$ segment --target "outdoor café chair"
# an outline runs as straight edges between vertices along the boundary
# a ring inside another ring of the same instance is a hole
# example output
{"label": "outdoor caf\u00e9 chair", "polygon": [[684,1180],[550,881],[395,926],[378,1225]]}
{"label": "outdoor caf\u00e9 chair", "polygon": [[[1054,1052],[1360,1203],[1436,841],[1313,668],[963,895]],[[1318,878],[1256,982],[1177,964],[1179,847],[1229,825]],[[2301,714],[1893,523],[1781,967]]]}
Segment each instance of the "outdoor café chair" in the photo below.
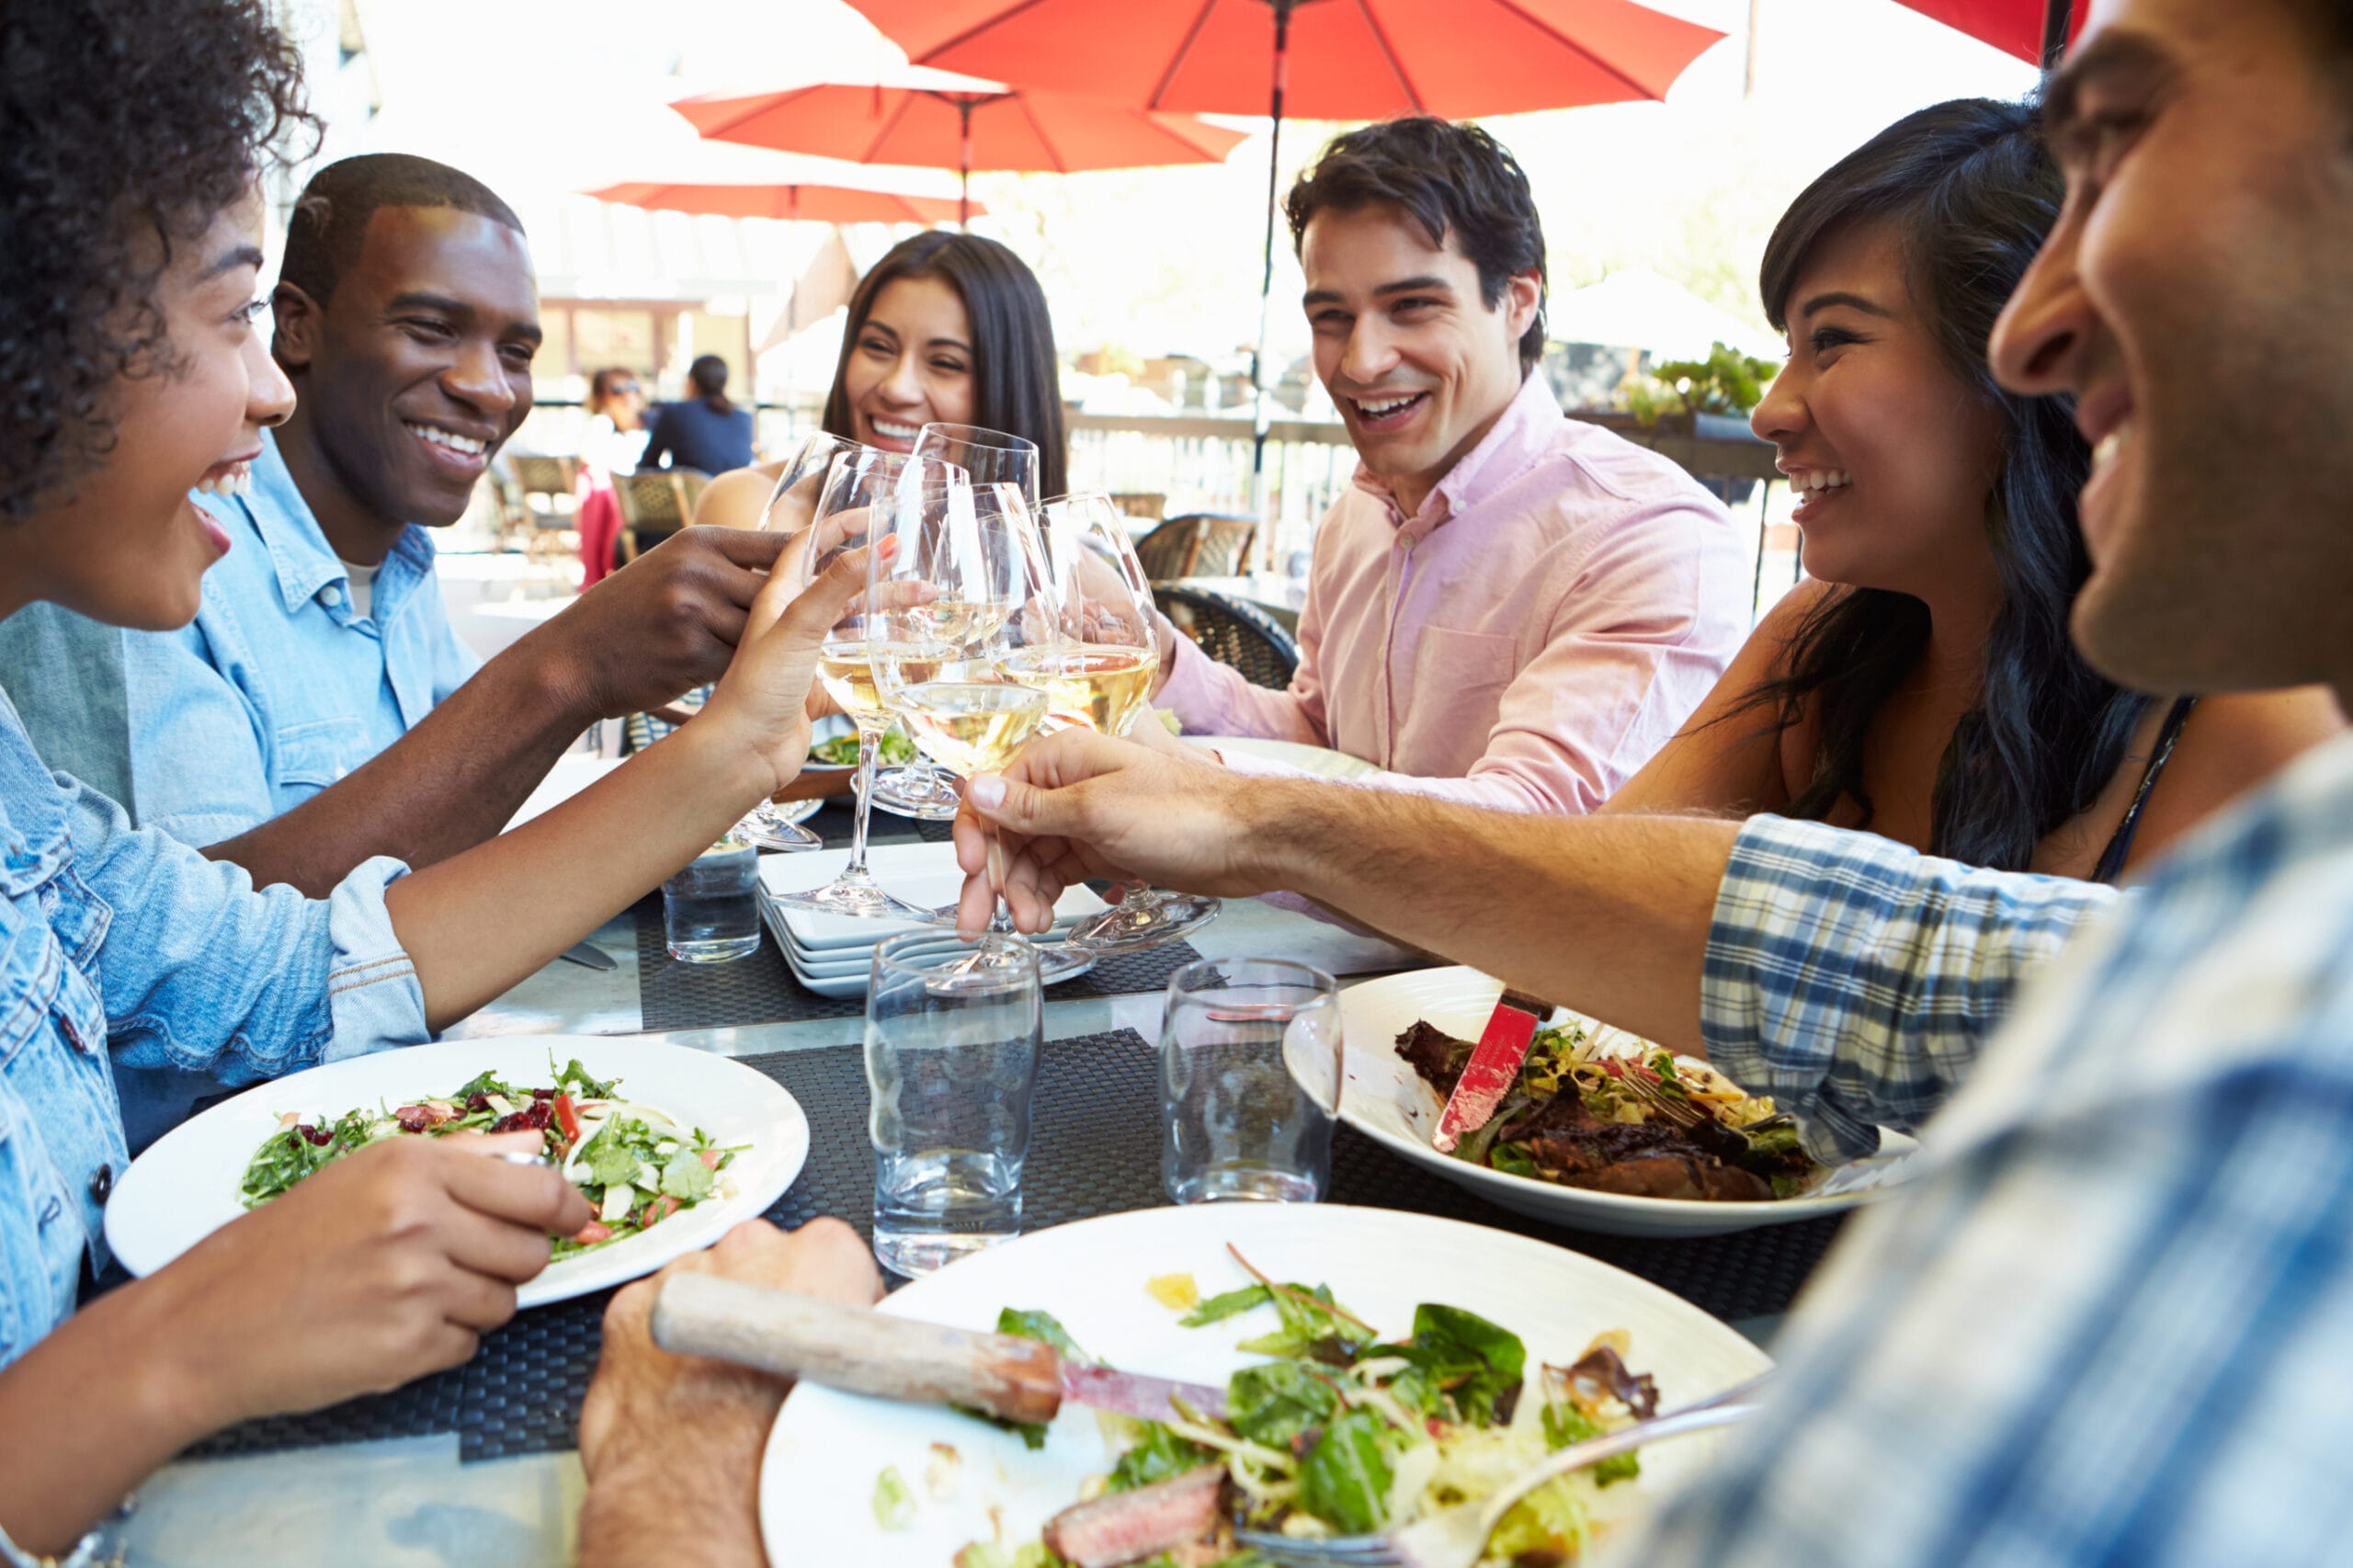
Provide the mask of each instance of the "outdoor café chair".
{"label": "outdoor caf\u00e9 chair", "polygon": [[1188,585],[1154,584],[1155,604],[1179,631],[1193,640],[1210,656],[1238,670],[1252,684],[1281,690],[1289,687],[1299,663],[1299,647],[1291,632],[1256,606],[1231,597]]}

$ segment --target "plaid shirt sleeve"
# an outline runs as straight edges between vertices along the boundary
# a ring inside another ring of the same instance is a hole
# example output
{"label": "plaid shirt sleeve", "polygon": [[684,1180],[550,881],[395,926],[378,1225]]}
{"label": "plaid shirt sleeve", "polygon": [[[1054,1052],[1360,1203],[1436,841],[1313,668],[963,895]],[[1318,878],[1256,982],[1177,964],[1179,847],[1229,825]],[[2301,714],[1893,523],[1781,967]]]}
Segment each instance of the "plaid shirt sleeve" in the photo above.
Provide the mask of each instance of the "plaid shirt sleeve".
{"label": "plaid shirt sleeve", "polygon": [[1982,870],[1927,856],[1874,835],[1766,815],[1751,820],[1737,839],[1715,906],[1703,973],[1701,1028],[1710,1060],[1752,1092],[1769,1095],[1798,1119],[1808,1151],[1827,1163],[1847,1162],[1876,1151],[1879,1125],[1912,1130],[1947,1099],[2007,1012],[2019,980],[2046,962],[2086,917],[2123,897],[2109,887],[2063,879]]}

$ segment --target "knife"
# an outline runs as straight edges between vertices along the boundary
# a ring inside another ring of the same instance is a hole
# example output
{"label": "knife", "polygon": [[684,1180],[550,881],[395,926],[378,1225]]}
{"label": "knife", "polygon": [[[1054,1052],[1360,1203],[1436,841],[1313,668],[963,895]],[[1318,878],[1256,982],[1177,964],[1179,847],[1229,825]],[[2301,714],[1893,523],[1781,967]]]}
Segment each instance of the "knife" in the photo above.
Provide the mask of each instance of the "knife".
{"label": "knife", "polygon": [[1224,1390],[1066,1361],[1048,1344],[1017,1336],[970,1332],[704,1274],[680,1274],[663,1282],[652,1312],[651,1336],[663,1350],[718,1358],[838,1389],[905,1402],[967,1404],[1008,1420],[1028,1423],[1050,1422],[1065,1402],[1154,1420],[1181,1419],[1177,1401],[1200,1416],[1222,1417],[1226,1403]]}
{"label": "knife", "polygon": [[1432,1142],[1438,1152],[1452,1153],[1461,1136],[1481,1129],[1490,1119],[1514,1083],[1530,1046],[1539,1017],[1552,1009],[1538,999],[1507,989],[1500,997],[1442,1112]]}
{"label": "knife", "polygon": [[574,945],[560,954],[559,958],[596,970],[608,971],[617,969],[617,960],[585,940]]}

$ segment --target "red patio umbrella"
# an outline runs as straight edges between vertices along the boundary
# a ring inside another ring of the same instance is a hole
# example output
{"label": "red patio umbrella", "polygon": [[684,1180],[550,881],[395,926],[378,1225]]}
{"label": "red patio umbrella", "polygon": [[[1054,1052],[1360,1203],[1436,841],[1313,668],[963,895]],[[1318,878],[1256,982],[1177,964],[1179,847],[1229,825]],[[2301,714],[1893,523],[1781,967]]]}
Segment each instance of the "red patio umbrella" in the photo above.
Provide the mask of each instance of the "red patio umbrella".
{"label": "red patio umbrella", "polygon": [[685,183],[630,182],[607,186],[584,193],[597,199],[650,209],[701,215],[845,223],[870,222],[934,224],[957,221],[960,204],[942,197],[926,197],[821,184]]}
{"label": "red patio umbrella", "polygon": [[1287,112],[1317,119],[1360,119],[1415,113],[1463,118],[1659,97],[1697,55],[1725,36],[1625,0],[1124,0],[1111,27],[1099,0],[849,0],[919,64],[994,76],[1040,88],[1089,93],[1153,111],[1253,113],[1268,105],[1277,141],[1270,160],[1259,347],[1252,364],[1256,425],[1254,474],[1262,471],[1266,426],[1262,368],[1266,296],[1271,290],[1281,120]]}
{"label": "red patio umbrella", "polygon": [[945,72],[909,67],[878,82],[811,84],[752,94],[710,93],[671,106],[708,138],[874,164],[956,168],[967,185],[972,169],[1056,172],[1221,162],[1245,136],[1180,114],[1154,112],[1061,93],[1036,91]]}
{"label": "red patio umbrella", "polygon": [[1908,6],[2014,55],[2050,69],[2083,26],[2080,7],[2072,7],[2069,0],[1900,0]]}

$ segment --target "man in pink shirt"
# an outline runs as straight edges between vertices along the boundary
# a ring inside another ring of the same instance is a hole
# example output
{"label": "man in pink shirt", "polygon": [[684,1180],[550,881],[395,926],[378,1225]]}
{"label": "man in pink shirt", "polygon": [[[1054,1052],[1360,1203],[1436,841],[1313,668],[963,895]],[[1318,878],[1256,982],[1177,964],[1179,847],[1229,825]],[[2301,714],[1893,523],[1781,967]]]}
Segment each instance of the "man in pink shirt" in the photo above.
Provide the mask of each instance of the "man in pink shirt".
{"label": "man in pink shirt", "polygon": [[1413,118],[1372,126],[1335,139],[1286,199],[1305,276],[1317,372],[1340,411],[1361,461],[1351,488],[1321,521],[1300,630],[1301,666],[1287,691],[1253,687],[1161,620],[1162,684],[1154,697],[1193,733],[1267,736],[1343,750],[1387,770],[1373,782],[1506,809],[1580,814],[1597,806],[1677,731],[1717,679],[1748,630],[1747,578],[1735,532],[1720,503],[1674,463],[1599,427],[1565,418],[1540,370],[1546,269],[1542,233],[1526,177],[1506,150],[1477,128]]}

